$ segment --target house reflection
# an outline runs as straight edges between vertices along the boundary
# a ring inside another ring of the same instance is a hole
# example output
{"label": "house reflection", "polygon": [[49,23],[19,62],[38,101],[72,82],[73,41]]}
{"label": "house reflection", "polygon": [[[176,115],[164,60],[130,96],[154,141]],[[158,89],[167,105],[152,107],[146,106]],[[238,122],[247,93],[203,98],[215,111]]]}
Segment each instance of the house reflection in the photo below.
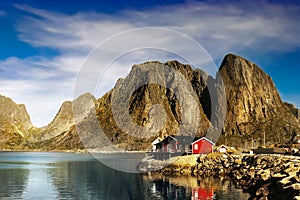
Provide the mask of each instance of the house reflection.
{"label": "house reflection", "polygon": [[215,183],[213,179],[206,179],[200,180],[195,177],[188,176],[166,177],[161,174],[155,173],[144,175],[144,179],[151,184],[151,191],[153,196],[157,198],[168,199],[181,199],[204,200],[214,199],[215,195],[213,190],[217,187],[213,187]]}
{"label": "house reflection", "polygon": [[199,188],[193,188],[192,191],[192,198],[190,199],[195,200],[207,200],[214,199],[214,196],[213,187],[211,186],[207,188],[197,187]]}

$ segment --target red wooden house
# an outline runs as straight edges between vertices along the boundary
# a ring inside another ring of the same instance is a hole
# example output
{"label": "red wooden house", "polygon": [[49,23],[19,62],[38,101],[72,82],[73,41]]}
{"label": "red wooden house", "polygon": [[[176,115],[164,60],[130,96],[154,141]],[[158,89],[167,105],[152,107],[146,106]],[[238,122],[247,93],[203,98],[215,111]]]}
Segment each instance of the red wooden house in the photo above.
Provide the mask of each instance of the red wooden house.
{"label": "red wooden house", "polygon": [[191,144],[191,143],[193,140],[193,138],[189,136],[167,136],[162,140],[160,141],[156,140],[152,143],[153,147],[153,151],[159,152],[163,152],[165,153],[170,152],[168,153],[182,152],[180,153],[188,152],[190,148]]}
{"label": "red wooden house", "polygon": [[212,153],[213,151],[213,146],[216,144],[205,137],[203,137],[197,140],[192,143],[192,153],[195,154],[205,154]]}

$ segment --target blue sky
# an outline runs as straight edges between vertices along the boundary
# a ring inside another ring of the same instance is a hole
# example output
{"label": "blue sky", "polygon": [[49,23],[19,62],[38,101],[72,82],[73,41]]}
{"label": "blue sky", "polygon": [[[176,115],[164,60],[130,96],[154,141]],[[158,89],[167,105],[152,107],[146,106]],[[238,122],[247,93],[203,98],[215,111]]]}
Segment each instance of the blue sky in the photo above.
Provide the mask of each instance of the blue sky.
{"label": "blue sky", "polygon": [[[163,1],[159,0],[143,1],[82,1],[78,0],[66,1],[14,0],[16,1],[2,1],[0,8],[0,40],[2,47],[0,51],[0,94],[13,98],[18,103],[25,103],[34,124],[38,126],[47,125],[55,115],[63,101],[73,99],[74,88],[77,74],[90,51],[97,45],[113,35],[135,28],[148,27],[161,27],[178,31],[189,36],[202,45],[218,66],[226,53],[234,53],[244,57],[258,65],[271,76],[284,101],[288,101],[300,107],[300,89],[298,81],[300,69],[298,58],[300,58],[300,28],[299,24],[300,16],[300,3],[296,1],[251,1],[191,1]],[[119,70],[125,75],[129,71],[133,60],[120,59]],[[120,74],[116,71],[111,71],[112,75],[107,81],[107,89],[113,87],[115,82],[114,77]],[[157,52],[151,57],[141,57],[155,59]],[[102,91],[95,95],[98,97],[106,91]],[[144,54],[135,54],[139,56]]]}

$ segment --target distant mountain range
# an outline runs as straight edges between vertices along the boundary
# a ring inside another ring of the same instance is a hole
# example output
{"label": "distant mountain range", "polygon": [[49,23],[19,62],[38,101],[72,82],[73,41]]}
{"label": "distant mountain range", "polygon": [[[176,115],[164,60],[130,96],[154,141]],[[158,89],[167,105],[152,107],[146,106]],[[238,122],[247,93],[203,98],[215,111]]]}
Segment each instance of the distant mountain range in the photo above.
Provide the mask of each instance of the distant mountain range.
{"label": "distant mountain range", "polygon": [[[270,76],[257,66],[243,58],[229,53],[224,59],[215,78],[210,76],[200,69],[194,69],[190,66],[174,61],[169,61],[165,63],[155,62],[148,62],[133,66],[131,71],[125,79],[119,79],[113,89],[98,99],[89,94],[84,94],[72,102],[66,101],[62,105],[53,121],[44,128],[34,128],[24,105],[18,105],[9,98],[0,95],[0,149],[13,150],[70,150],[107,147],[110,143],[115,145],[110,149],[118,148],[125,150],[141,150],[150,149],[151,142],[158,136],[175,135],[183,131],[194,136],[205,136],[212,126],[218,127],[222,133],[219,139],[214,142],[221,143],[226,143],[233,146],[242,146],[246,143],[252,142],[256,145],[261,145],[264,133],[268,144],[284,144],[294,142],[300,133],[299,120],[299,110],[289,103],[283,103]],[[161,77],[153,76],[150,70],[167,67],[171,69],[170,73],[166,73]],[[220,116],[225,113],[223,121],[219,128],[214,120]],[[215,102],[213,97],[226,101],[214,109]],[[220,80],[223,80],[224,94],[218,87]],[[163,78],[165,85],[155,84],[156,80]],[[195,122],[193,126],[185,125],[185,120]],[[138,84],[136,78],[143,81],[148,84]],[[130,119],[123,117],[124,113],[129,113]],[[127,106],[121,100],[128,99]],[[154,109],[155,105],[160,105],[159,109]],[[98,134],[100,126],[103,134]],[[175,73],[175,78],[171,75],[171,71]],[[121,127],[120,123],[124,123],[126,127]],[[134,92],[127,88],[135,88]],[[116,106],[111,106],[113,101]],[[212,86],[216,90],[211,90]],[[155,111],[155,115],[150,114]]]}

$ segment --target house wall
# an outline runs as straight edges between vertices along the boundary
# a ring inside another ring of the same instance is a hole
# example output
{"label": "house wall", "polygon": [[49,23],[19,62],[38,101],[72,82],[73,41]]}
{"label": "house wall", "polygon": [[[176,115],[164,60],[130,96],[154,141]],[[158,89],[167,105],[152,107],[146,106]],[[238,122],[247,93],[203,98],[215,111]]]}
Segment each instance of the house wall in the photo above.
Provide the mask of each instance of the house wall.
{"label": "house wall", "polygon": [[212,153],[213,145],[211,143],[204,139],[200,140],[199,140],[194,143],[192,147],[193,154],[205,154]]}
{"label": "house wall", "polygon": [[219,153],[226,153],[227,149],[224,147],[220,147],[218,150]]}
{"label": "house wall", "polygon": [[154,151],[158,150],[156,149],[156,145],[153,145],[152,148],[153,152]]}
{"label": "house wall", "polygon": [[164,149],[163,152],[168,152],[168,145],[166,143],[163,148]]}
{"label": "house wall", "polygon": [[176,143],[165,144],[163,145],[162,152],[173,152],[171,153],[180,152],[188,152],[189,150],[189,146],[191,145],[184,145],[179,142],[174,142]]}
{"label": "house wall", "polygon": [[192,138],[189,140],[191,141],[186,141],[186,137],[182,140],[180,140],[180,138],[177,140],[173,139],[175,138],[168,137],[158,143],[155,142],[157,141],[152,142],[153,146],[153,151],[156,152],[162,152],[169,153],[169,152],[173,153],[180,152],[185,153],[183,152],[188,152],[192,149],[190,147],[191,145]]}

